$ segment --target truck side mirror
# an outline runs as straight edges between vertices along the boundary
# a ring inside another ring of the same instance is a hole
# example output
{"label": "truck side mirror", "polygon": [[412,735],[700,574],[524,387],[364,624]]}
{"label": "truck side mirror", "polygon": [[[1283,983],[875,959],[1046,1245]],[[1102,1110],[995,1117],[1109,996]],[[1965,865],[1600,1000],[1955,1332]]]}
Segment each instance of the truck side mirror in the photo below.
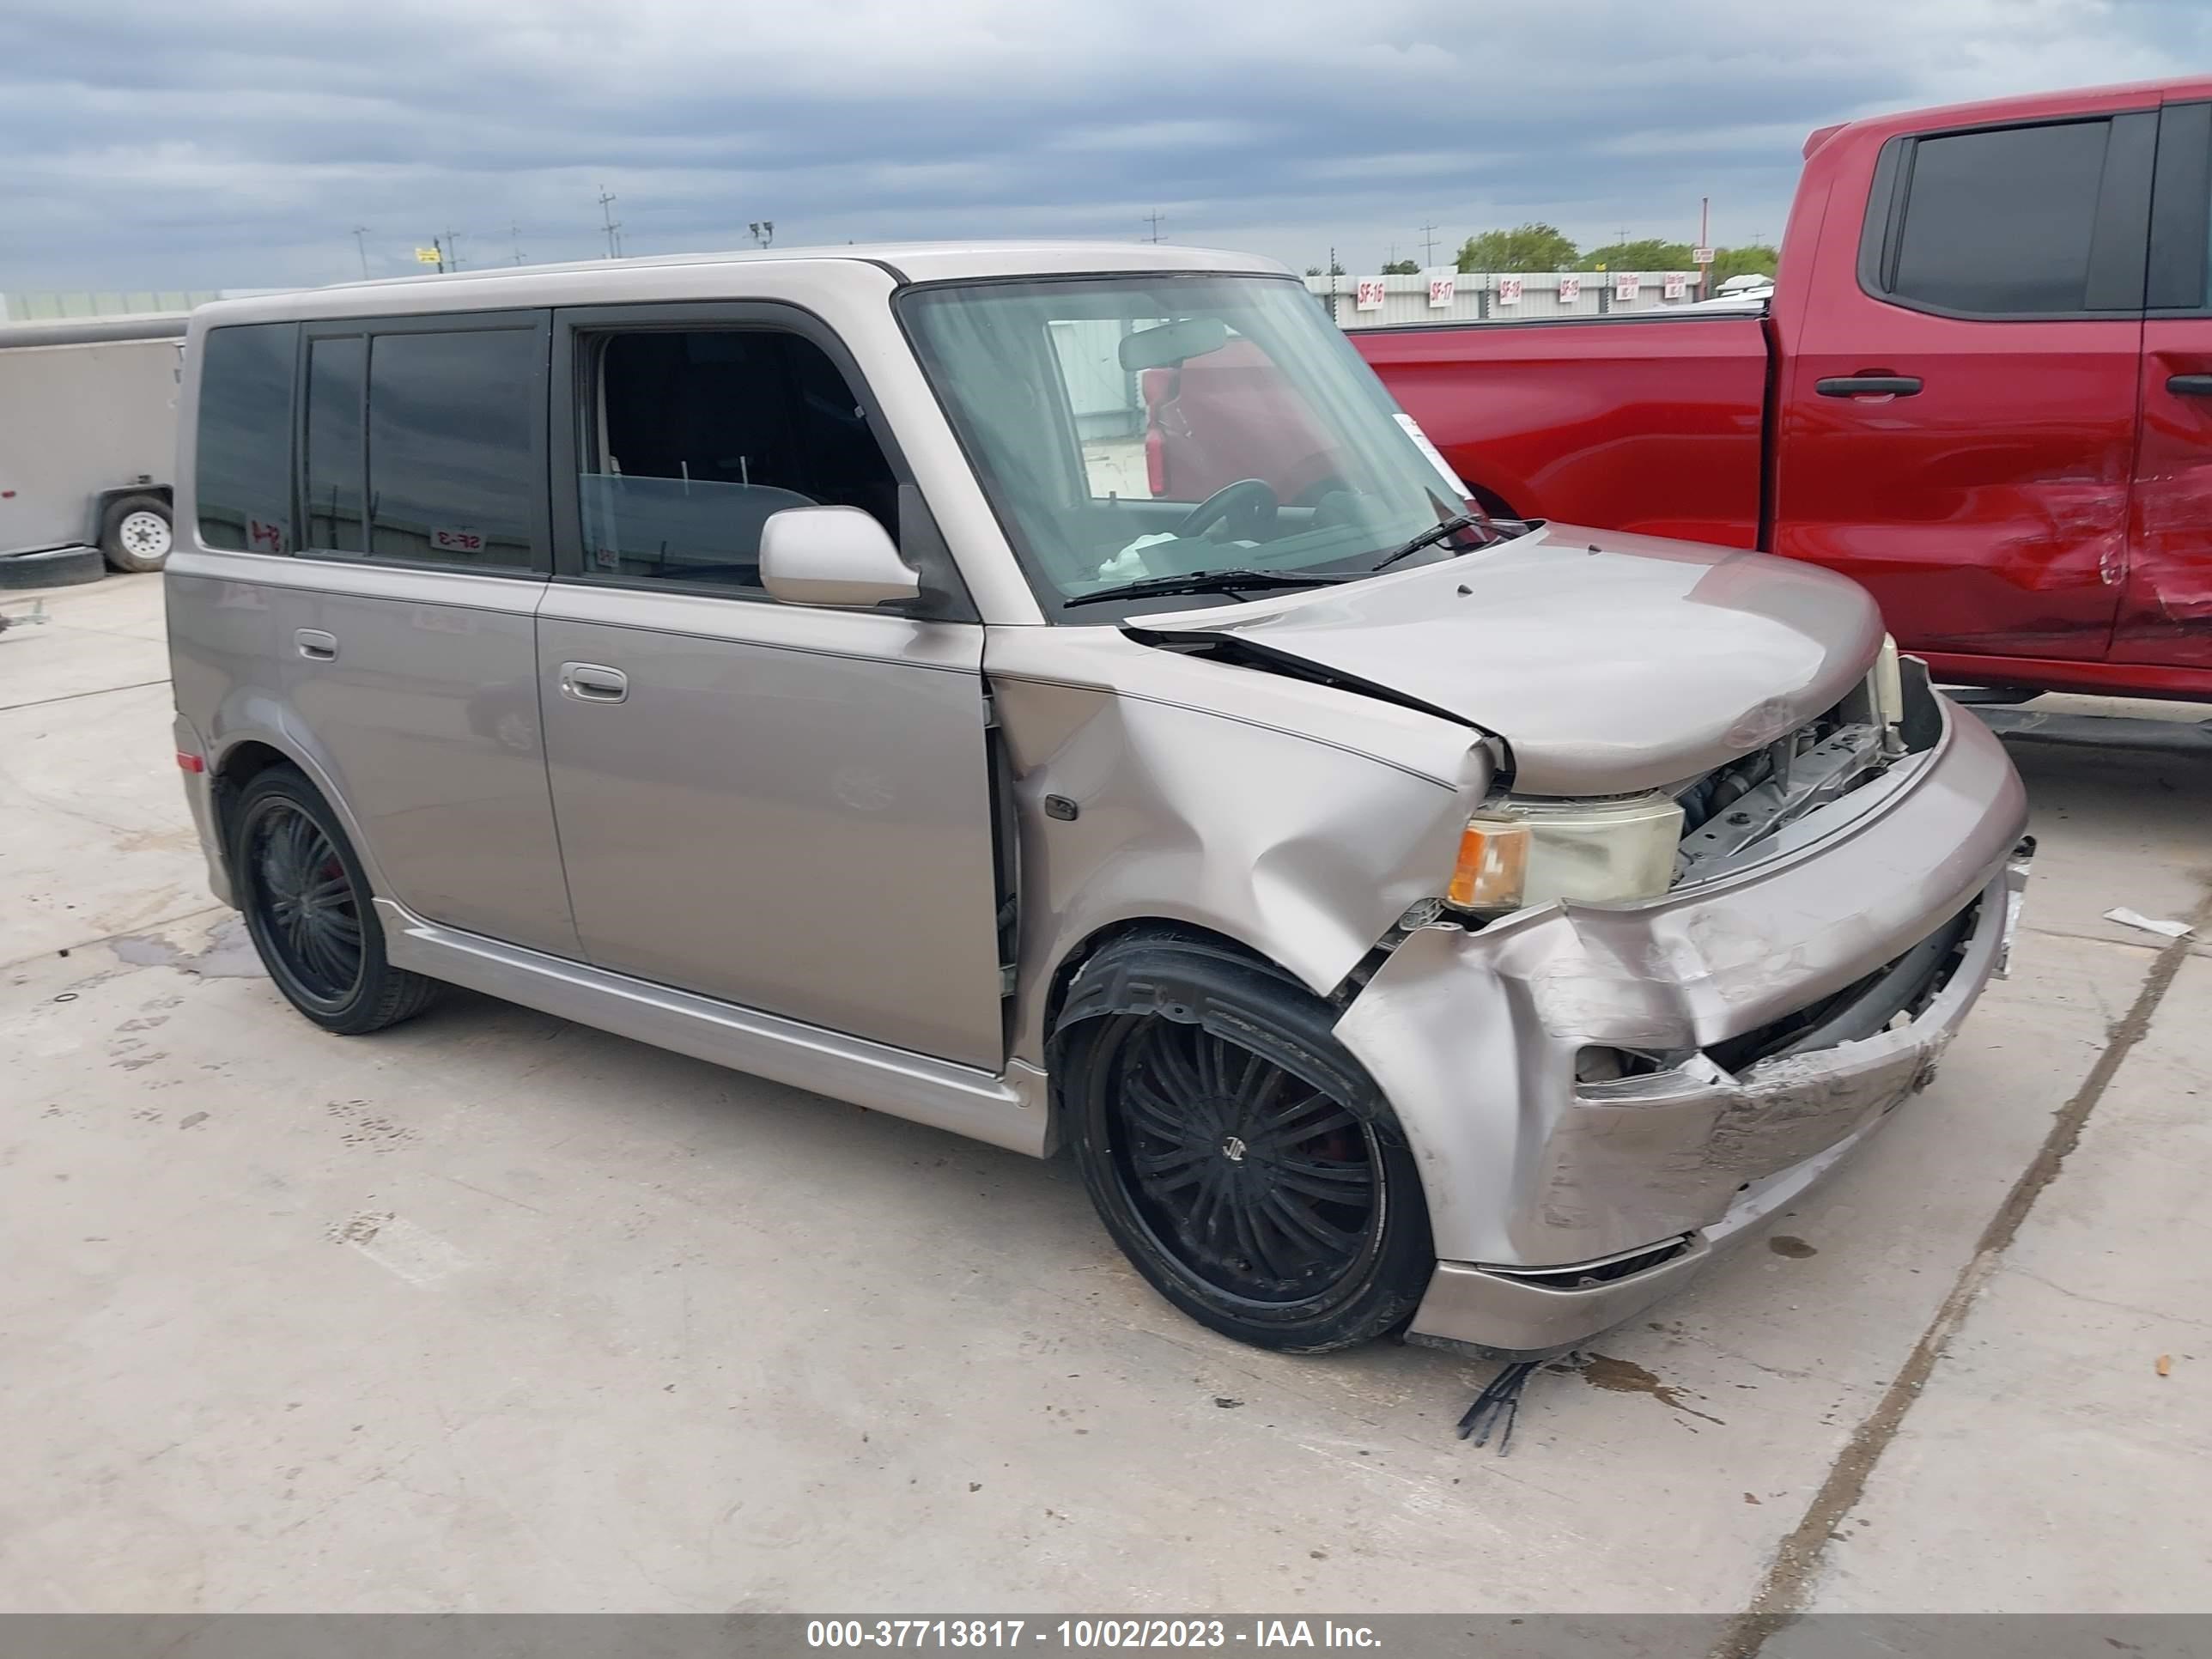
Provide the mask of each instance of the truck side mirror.
{"label": "truck side mirror", "polygon": [[920,574],[902,561],[890,535],[873,516],[858,508],[836,505],[786,508],[771,514],[763,525],[759,546],[761,581],[769,593],[781,601],[801,605],[861,608],[918,599],[921,592]]}

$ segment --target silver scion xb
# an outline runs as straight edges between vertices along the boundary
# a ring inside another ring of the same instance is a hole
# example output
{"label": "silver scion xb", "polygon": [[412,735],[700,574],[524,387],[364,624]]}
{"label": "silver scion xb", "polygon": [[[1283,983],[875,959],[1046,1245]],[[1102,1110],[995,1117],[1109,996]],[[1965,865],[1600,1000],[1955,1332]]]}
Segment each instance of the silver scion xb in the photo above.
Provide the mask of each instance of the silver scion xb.
{"label": "silver scion xb", "polygon": [[967,246],[826,250],[475,273],[220,302],[191,323],[168,607],[180,763],[216,894],[240,908],[277,988],[324,1030],[364,1034],[417,1012],[445,981],[1038,1156],[1070,1148],[1112,1237],[1164,1297],[1211,1328],[1267,1347],[1316,1351],[1390,1333],[1522,1357],[1563,1348],[1642,1310],[1834,1164],[1923,1085],[2002,956],[2026,867],[2022,789],[1998,744],[1894,653],[1866,595],[1824,570],[1718,548],[1486,518],[1296,279],[1251,258],[1154,246]]}

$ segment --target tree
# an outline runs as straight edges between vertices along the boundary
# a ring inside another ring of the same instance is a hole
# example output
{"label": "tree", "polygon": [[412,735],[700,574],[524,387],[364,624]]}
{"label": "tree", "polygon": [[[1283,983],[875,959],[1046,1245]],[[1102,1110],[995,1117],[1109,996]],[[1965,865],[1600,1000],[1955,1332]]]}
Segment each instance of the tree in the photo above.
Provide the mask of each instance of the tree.
{"label": "tree", "polygon": [[1326,272],[1318,265],[1310,265],[1305,268],[1304,275],[1310,277],[1326,275],[1332,276],[1340,276],[1346,274],[1345,267],[1340,263],[1333,263]]}
{"label": "tree", "polygon": [[1577,256],[1576,245],[1553,225],[1539,222],[1525,223],[1511,230],[1492,229],[1470,236],[1459,251],[1455,263],[1460,271],[1534,272],[1572,268]]}
{"label": "tree", "polygon": [[1690,245],[1653,239],[1643,239],[1613,243],[1587,251],[1579,262],[1580,269],[1637,272],[1692,270],[1693,266]]}
{"label": "tree", "polygon": [[1771,246],[1754,244],[1739,247],[1719,247],[1715,249],[1715,259],[1710,272],[1710,281],[1714,287],[1738,275],[1755,273],[1773,276],[1778,268],[1778,251]]}
{"label": "tree", "polygon": [[1420,267],[1416,260],[1407,258],[1384,264],[1381,272],[1385,275],[1419,275]]}

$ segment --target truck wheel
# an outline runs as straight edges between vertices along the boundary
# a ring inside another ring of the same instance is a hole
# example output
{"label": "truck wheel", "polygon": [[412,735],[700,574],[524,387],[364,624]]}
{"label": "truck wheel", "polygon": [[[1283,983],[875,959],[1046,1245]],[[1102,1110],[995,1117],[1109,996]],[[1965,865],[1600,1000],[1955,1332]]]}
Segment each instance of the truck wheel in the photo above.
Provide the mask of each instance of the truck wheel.
{"label": "truck wheel", "polygon": [[80,585],[97,580],[106,573],[104,559],[95,549],[68,548],[40,552],[0,556],[0,589],[33,589]]}
{"label": "truck wheel", "polygon": [[1076,975],[1054,1033],[1054,1063],[1066,1122],[1088,1190],[1109,1231],[1138,1271],[1182,1312],[1221,1334],[1272,1350],[1311,1353],[1356,1345],[1402,1326],[1417,1307],[1436,1264],[1418,1170],[1401,1129],[1377,1087],[1332,1034],[1333,1010],[1278,969],[1206,939],[1137,938],[1105,945]]}
{"label": "truck wheel", "polygon": [[137,495],[119,497],[110,502],[104,513],[99,547],[107,563],[120,572],[147,572],[162,568],[173,547],[173,532],[169,505],[155,495]]}

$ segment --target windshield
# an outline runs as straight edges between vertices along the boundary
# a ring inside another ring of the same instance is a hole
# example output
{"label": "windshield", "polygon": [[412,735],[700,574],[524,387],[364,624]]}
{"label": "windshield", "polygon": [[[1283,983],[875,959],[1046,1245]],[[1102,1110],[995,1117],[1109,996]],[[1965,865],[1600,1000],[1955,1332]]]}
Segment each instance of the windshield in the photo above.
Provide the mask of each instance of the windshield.
{"label": "windshield", "polygon": [[[1260,276],[1142,276],[980,284],[915,290],[902,306],[919,355],[1048,615],[1074,622],[1109,621],[1118,611],[1185,609],[1234,598],[1138,598],[1070,609],[1129,584],[1228,571],[1261,574],[1266,589],[1367,573],[1381,559],[1466,507],[1465,491],[1302,284]],[[1406,563],[1454,555],[1449,545],[1410,556]]]}

